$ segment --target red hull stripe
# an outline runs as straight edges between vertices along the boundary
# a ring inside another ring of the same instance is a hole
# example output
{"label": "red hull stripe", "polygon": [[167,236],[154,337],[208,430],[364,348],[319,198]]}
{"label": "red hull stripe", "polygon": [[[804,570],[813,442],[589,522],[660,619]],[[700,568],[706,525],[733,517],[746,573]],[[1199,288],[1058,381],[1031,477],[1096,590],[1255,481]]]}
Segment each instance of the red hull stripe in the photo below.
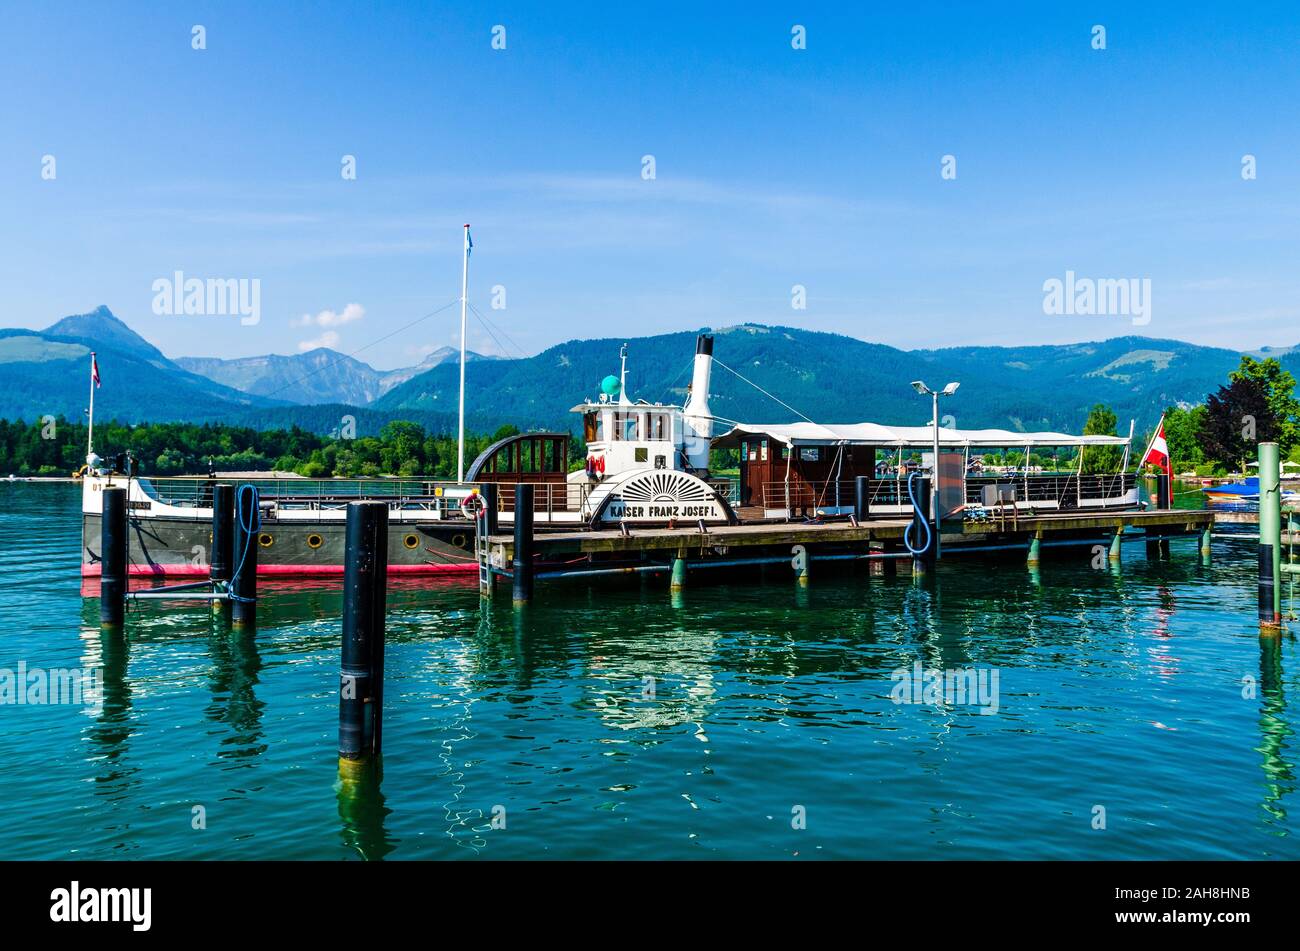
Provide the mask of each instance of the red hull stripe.
{"label": "red hull stripe", "polygon": [[[128,576],[169,577],[208,577],[208,568],[189,564],[151,565],[139,565],[133,564],[128,566]],[[317,576],[340,575],[344,573],[344,565],[259,565],[257,575],[262,576]],[[431,564],[421,565],[389,565],[388,574],[468,573],[477,571],[477,564],[473,561],[465,563]],[[100,577],[102,572],[100,563],[82,564],[82,577]]]}

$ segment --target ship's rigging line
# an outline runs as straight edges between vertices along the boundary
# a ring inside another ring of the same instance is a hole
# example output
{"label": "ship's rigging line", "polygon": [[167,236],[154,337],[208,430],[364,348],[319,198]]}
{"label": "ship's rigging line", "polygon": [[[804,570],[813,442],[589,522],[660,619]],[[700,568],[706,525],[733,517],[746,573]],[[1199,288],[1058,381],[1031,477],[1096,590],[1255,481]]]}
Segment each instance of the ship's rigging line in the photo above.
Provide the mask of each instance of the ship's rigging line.
{"label": "ship's rigging line", "polygon": [[731,368],[714,356],[713,363],[721,367],[781,405],[809,423],[815,423],[812,419],[778,398],[757,384],[745,377],[737,371]]}
{"label": "ship's rigging line", "polygon": [[672,391],[685,373],[694,366],[694,356],[692,356],[682,367],[672,381],[663,392],[663,397],[667,397],[671,395]]}
{"label": "ship's rigging line", "polygon": [[[509,352],[512,348],[518,359],[523,360],[528,357],[512,338],[507,334],[503,328],[498,327],[487,318],[473,303],[469,302],[468,307],[476,316],[485,329],[505,355],[509,356]],[[511,346],[507,347],[497,335],[499,333]]]}
{"label": "ship's rigging line", "polygon": [[446,304],[406,324],[399,328],[360,347],[348,354],[344,355],[339,359],[326,364],[268,393],[258,395],[265,397],[272,397],[288,388],[298,385],[313,376],[340,364],[346,359],[353,358],[363,351],[413,327],[418,324],[446,310],[460,302],[458,297]]}

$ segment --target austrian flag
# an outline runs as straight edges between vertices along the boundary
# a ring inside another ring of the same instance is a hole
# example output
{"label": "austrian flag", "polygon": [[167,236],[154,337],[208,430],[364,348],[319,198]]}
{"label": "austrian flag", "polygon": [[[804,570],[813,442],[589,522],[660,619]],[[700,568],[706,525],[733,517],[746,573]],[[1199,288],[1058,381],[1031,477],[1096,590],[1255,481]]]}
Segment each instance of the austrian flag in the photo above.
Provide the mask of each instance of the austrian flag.
{"label": "austrian flag", "polygon": [[95,354],[92,351],[91,379],[94,386],[98,388],[101,384],[101,381]]}
{"label": "austrian flag", "polygon": [[1171,474],[1171,466],[1169,452],[1163,426],[1164,417],[1163,414],[1149,446],[1140,464],[1142,465],[1151,464],[1160,467],[1167,474]]}

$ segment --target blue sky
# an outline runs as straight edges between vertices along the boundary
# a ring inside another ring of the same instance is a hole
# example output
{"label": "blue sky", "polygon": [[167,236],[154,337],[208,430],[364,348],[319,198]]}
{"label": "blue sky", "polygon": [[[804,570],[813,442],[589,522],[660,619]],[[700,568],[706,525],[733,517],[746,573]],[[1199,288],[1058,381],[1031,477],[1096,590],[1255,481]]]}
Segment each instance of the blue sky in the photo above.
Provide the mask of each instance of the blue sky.
{"label": "blue sky", "polygon": [[[290,353],[331,331],[334,347],[385,368],[413,363],[423,350],[456,342],[456,307],[386,340],[380,338],[459,296],[462,223],[474,224],[470,297],[499,331],[495,340],[471,317],[470,346],[515,356],[575,337],[620,336],[756,321],[827,330],[904,347],[1077,341],[1138,333],[1243,349],[1300,343],[1300,69],[1300,8],[1220,4],[1197,13],[1177,4],[967,4],[864,5],[850,12],[835,4],[499,4],[223,4],[7,4],[0,23],[0,281],[6,326],[40,327],[103,303],[171,356]],[[1151,323],[1137,328],[1127,316],[1046,316],[1042,283],[1069,271],[1093,278],[1151,279]],[[192,277],[261,280],[261,320],[153,314],[153,281],[179,270]],[[793,25],[806,26],[807,49],[791,49]],[[1258,178],[1242,180],[1244,154],[1256,156]],[[343,155],[356,156],[356,180],[339,175]],[[206,27],[206,50],[191,49],[193,25]],[[790,306],[793,285],[807,288],[806,310]],[[942,156],[956,156],[956,179],[941,178]],[[1092,49],[1093,25],[1106,27],[1106,50]],[[345,313],[359,318],[322,326],[321,312]],[[495,285],[506,288],[506,308],[489,308]],[[642,179],[642,156],[654,155],[656,178]],[[42,179],[43,156],[55,156],[56,179]],[[491,48],[495,25],[505,26],[506,50]]]}

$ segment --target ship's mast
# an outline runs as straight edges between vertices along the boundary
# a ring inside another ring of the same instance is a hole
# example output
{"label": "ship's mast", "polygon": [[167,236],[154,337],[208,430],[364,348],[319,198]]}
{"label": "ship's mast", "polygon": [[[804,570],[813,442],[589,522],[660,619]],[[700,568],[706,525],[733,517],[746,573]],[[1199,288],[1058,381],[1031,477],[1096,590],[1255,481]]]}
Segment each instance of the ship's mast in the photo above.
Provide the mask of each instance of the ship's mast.
{"label": "ship's mast", "polygon": [[461,305],[460,341],[459,394],[458,454],[457,482],[463,482],[464,476],[465,405],[465,381],[467,306],[467,284],[468,264],[472,242],[470,236],[470,226],[467,222],[464,226],[464,248]]}
{"label": "ship's mast", "polygon": [[91,354],[91,368],[89,388],[88,429],[87,462],[89,464],[89,458],[93,453],[93,432],[94,410],[95,377],[96,369],[96,355],[93,351]]}

